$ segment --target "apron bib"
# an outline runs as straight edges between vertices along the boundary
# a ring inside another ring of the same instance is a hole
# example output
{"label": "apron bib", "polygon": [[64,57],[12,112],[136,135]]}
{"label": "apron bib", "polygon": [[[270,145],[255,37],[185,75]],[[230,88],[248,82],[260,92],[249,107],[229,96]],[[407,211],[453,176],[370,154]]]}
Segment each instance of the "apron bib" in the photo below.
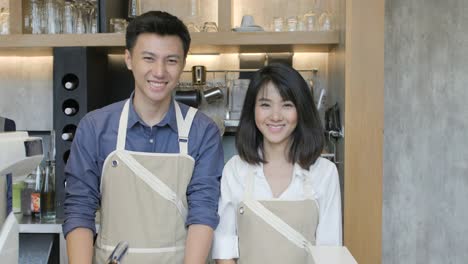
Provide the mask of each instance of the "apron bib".
{"label": "apron bib", "polygon": [[126,132],[128,119],[129,101],[126,101],[120,118],[116,150],[109,154],[104,163],[101,181],[100,229],[96,241],[94,263],[99,264],[104,263],[120,241],[127,241],[129,245],[127,254],[123,259],[123,263],[183,263],[186,234],[185,222],[187,217],[187,210],[186,191],[192,175],[195,162],[193,158],[188,155],[188,137],[193,119],[197,110],[190,108],[184,121],[179,105],[174,101],[178,128],[180,153],[171,154],[167,153],[154,153],[127,151],[125,147]]}
{"label": "apron bib", "polygon": [[[240,203],[237,214],[239,245],[239,264],[275,263],[282,264],[286,263],[309,264],[314,264],[312,253],[315,242],[315,234],[318,223],[319,212],[317,202],[312,199],[308,199],[295,201],[273,200],[265,200],[261,201],[253,199],[253,194],[255,177],[255,173],[250,173],[246,179],[246,188],[244,196],[244,200]],[[311,192],[310,185],[310,181],[309,176],[304,184],[304,193]]]}

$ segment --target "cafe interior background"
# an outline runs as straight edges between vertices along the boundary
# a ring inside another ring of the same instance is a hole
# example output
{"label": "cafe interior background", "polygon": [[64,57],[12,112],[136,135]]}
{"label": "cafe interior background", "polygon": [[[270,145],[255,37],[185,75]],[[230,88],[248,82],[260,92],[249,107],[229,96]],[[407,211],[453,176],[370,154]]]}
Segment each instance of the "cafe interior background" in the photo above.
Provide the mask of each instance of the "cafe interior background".
{"label": "cafe interior background", "polygon": [[[195,103],[215,120],[222,132],[227,159],[235,153],[233,142],[238,112],[248,77],[253,70],[273,61],[288,62],[301,72],[313,90],[327,133],[326,155],[338,166],[342,188],[344,228],[344,243],[359,263],[465,263],[468,258],[468,213],[465,203],[468,199],[468,151],[464,139],[468,129],[467,89],[468,53],[468,2],[464,0],[433,1],[335,0],[198,0],[156,1],[142,0],[138,12],[154,9],[166,10],[182,18],[192,30],[192,45],[177,96]],[[123,61],[124,34],[120,33],[123,21],[129,15],[127,1],[101,0],[94,6],[81,6],[81,12],[88,12],[97,18],[93,24],[92,19],[66,33],[55,28],[35,28],[30,18],[32,1],[0,0],[0,115],[15,120],[17,130],[43,137],[46,153],[55,153],[57,217],[61,215],[63,170],[70,144],[62,135],[71,132],[85,113],[103,105],[126,98],[132,89],[131,73],[126,70]],[[65,89],[65,82],[80,82],[76,89]],[[194,76],[193,66],[203,66],[201,76]],[[247,15],[254,22],[242,27],[242,18]],[[68,105],[77,110],[71,115],[63,114]],[[58,226],[52,231],[61,234]]]}

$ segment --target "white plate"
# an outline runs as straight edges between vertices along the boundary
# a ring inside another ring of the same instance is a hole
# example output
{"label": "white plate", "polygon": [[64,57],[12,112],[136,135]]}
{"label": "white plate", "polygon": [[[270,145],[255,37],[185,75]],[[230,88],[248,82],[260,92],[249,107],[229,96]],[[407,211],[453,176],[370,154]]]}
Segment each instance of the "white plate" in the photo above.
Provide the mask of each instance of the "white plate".
{"label": "white plate", "polygon": [[233,31],[238,32],[251,32],[260,31],[264,31],[264,29],[260,26],[253,25],[255,26],[240,27],[234,28]]}

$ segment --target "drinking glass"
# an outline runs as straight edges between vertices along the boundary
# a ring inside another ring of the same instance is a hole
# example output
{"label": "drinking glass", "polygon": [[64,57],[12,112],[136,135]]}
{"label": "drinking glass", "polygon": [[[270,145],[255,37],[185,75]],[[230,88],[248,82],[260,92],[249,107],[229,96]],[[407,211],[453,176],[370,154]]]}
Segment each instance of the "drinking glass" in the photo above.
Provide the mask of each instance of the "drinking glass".
{"label": "drinking glass", "polygon": [[328,31],[332,30],[332,16],[330,12],[324,11],[320,16],[318,22],[320,31]]}
{"label": "drinking glass", "polygon": [[111,18],[110,21],[110,32],[119,33],[124,33],[126,32],[127,22],[125,19],[121,18]]}
{"label": "drinking glass", "polygon": [[215,22],[205,22],[203,27],[203,31],[206,32],[217,32],[218,30],[217,26]]}
{"label": "drinking glass", "polygon": [[63,1],[59,0],[46,0],[44,5],[45,9],[45,11],[44,9],[46,19],[45,20],[47,24],[46,31],[47,34],[58,34],[62,32],[62,13]]}
{"label": "drinking glass", "polygon": [[86,9],[85,11],[86,5],[85,1],[80,0],[76,0],[75,3],[76,10],[75,17],[75,33],[79,34],[83,34],[86,33],[85,22],[86,19],[85,16]]}
{"label": "drinking glass", "polygon": [[193,22],[189,22],[188,24],[187,22],[187,28],[189,32],[200,32],[200,30],[198,26]]}
{"label": "drinking glass", "polygon": [[3,34],[9,34],[9,9],[7,8],[1,8],[0,11],[0,35]]}
{"label": "drinking glass", "polygon": [[315,31],[316,29],[317,20],[316,15],[313,11],[310,11],[304,15],[304,19],[305,29],[308,31]]}
{"label": "drinking glass", "polygon": [[282,31],[283,31],[283,18],[281,17],[274,17],[273,20],[273,31],[277,32]]}
{"label": "drinking glass", "polygon": [[74,4],[70,1],[66,1],[64,5],[63,14],[63,33],[70,34],[76,33],[75,32],[75,28],[76,12]]}
{"label": "drinking glass", "polygon": [[287,25],[288,31],[296,31],[297,27],[298,21],[296,16],[290,16],[292,17],[288,17],[287,21]]}
{"label": "drinking glass", "polygon": [[39,0],[30,0],[29,3],[28,7],[25,11],[24,20],[25,32],[35,34],[40,34],[44,33],[44,27],[45,23],[44,19],[43,2]]}

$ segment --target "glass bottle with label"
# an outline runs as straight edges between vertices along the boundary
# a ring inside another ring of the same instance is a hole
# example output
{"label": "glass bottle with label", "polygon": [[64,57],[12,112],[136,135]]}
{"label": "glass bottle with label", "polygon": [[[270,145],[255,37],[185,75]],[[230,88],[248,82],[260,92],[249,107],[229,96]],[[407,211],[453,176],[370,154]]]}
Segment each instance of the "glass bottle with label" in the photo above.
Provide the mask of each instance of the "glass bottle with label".
{"label": "glass bottle with label", "polygon": [[47,220],[55,219],[56,214],[55,207],[55,161],[47,161],[46,164],[45,173],[41,193],[41,218]]}
{"label": "glass bottle with label", "polygon": [[35,179],[36,175],[36,171],[32,171],[26,178],[24,181],[25,182],[25,186],[24,187],[21,191],[21,209],[22,213],[26,216],[30,216],[31,214],[31,194],[34,193],[36,180]]}
{"label": "glass bottle with label", "polygon": [[40,165],[36,167],[35,178],[35,187],[33,191],[31,193],[31,215],[33,219],[40,219],[41,211],[41,207],[40,209],[41,203],[41,185],[43,177],[43,170],[41,166]]}

